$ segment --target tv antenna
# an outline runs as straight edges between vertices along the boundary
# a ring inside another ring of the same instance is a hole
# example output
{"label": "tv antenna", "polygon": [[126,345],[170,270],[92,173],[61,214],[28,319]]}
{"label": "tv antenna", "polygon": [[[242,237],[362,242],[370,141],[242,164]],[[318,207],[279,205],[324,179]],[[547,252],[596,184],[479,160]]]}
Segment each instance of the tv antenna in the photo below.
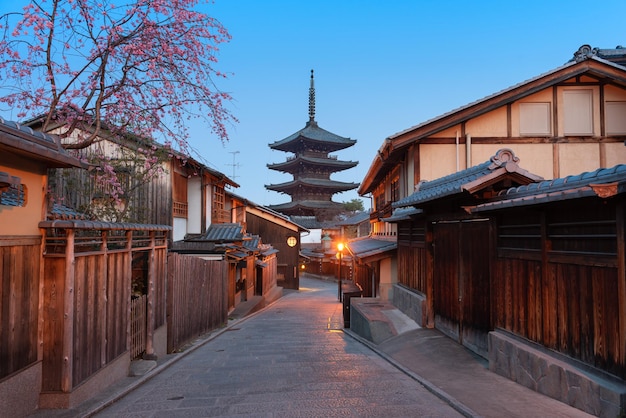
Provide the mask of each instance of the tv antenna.
{"label": "tv antenna", "polygon": [[235,181],[236,177],[236,168],[239,168],[240,166],[239,164],[235,162],[236,158],[236,155],[240,153],[239,151],[234,151],[229,153],[233,154],[233,163],[231,164],[226,164],[232,166],[233,173],[232,176],[232,180]]}

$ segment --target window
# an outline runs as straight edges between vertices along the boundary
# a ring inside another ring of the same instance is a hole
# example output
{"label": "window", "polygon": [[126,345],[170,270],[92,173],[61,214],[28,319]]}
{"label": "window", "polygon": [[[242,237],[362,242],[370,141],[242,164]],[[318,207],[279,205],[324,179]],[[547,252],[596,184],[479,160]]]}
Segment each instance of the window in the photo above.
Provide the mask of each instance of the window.
{"label": "window", "polygon": [[379,193],[374,196],[374,204],[375,208],[377,211],[382,209],[385,203],[384,193]]}
{"label": "window", "polygon": [[399,200],[400,196],[399,195],[400,190],[399,189],[399,177],[397,177],[391,182],[390,189],[390,200],[391,202],[395,202]]}
{"label": "window", "polygon": [[607,135],[621,135],[626,134],[626,102],[607,102],[605,106],[606,132]]}
{"label": "window", "polygon": [[593,135],[593,117],[592,90],[565,90],[563,93],[563,100],[564,114],[563,118],[565,135]]}
{"label": "window", "polygon": [[548,136],[552,135],[551,120],[551,104],[548,102],[544,103],[520,103],[519,107],[520,117],[520,136]]}

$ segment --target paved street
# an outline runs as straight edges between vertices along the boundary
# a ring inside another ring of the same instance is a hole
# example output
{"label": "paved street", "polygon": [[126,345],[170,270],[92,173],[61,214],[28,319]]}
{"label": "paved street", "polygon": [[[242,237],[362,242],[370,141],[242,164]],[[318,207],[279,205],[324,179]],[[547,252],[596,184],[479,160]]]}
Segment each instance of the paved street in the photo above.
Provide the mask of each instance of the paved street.
{"label": "paved street", "polygon": [[303,278],[299,292],[285,292],[285,296],[268,308],[233,325],[225,332],[210,340],[127,395],[99,413],[97,417],[198,417],[231,416],[284,417],[331,417],[335,416],[402,417],[415,416],[448,417],[460,416],[458,412],[365,346],[342,332],[343,319],[341,306],[337,301],[337,288],[335,283]]}

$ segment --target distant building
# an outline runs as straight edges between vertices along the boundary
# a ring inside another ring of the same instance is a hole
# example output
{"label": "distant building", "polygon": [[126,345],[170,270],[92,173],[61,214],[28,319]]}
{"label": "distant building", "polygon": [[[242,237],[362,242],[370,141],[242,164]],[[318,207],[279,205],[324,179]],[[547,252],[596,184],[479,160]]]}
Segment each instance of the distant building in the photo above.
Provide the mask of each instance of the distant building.
{"label": "distant building", "polygon": [[329,179],[332,173],[345,170],[356,166],[359,162],[338,160],[336,156],[329,155],[329,153],[345,149],[354,145],[356,141],[349,138],[339,136],[320,128],[315,120],[315,95],[313,75],[312,69],[309,96],[309,120],[304,128],[289,136],[279,141],[269,144],[270,148],[295,154],[284,162],[266,165],[271,169],[287,173],[293,175],[293,180],[284,183],[265,185],[268,190],[276,191],[291,196],[291,201],[286,203],[268,206],[272,209],[290,216],[314,216],[320,220],[329,219],[340,211],[342,207],[341,203],[332,201],[332,196],[336,193],[352,190],[358,187],[358,183],[336,181]]}

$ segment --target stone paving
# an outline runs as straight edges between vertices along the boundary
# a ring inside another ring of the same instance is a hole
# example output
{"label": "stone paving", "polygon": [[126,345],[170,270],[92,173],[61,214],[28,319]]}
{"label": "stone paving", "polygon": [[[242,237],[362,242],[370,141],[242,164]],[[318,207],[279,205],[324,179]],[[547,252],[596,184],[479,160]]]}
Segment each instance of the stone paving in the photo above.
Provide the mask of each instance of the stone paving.
{"label": "stone paving", "polygon": [[199,347],[96,415],[100,417],[333,417],[407,417],[411,416],[448,417],[462,416],[459,412],[370,349],[341,331],[343,325],[342,306],[338,303],[335,283],[303,278],[299,292],[286,292],[285,296],[269,307],[231,326],[227,330]]}

